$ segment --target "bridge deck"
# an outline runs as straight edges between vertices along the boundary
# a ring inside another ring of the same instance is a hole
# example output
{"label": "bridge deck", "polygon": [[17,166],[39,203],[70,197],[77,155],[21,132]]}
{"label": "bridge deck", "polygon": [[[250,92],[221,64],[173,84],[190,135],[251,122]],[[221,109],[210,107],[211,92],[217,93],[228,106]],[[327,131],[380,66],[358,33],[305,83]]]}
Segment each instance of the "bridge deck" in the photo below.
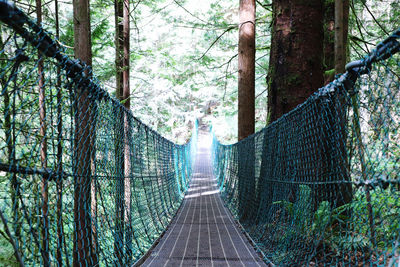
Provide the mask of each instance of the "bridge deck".
{"label": "bridge deck", "polygon": [[200,132],[196,162],[190,187],[186,195],[181,208],[157,246],[153,250],[142,266],[265,266],[265,265],[238,227],[229,212],[223,204],[219,194],[216,181],[212,174],[209,144],[210,140],[209,135]]}

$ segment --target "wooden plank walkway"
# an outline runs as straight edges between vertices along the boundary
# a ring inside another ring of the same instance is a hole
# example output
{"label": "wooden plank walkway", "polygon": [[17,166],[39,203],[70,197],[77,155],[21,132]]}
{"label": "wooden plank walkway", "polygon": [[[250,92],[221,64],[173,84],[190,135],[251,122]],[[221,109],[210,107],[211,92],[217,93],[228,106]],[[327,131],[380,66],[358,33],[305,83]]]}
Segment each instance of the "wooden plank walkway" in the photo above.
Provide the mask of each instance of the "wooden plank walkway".
{"label": "wooden plank walkway", "polygon": [[196,162],[190,187],[178,213],[156,247],[152,251],[142,266],[237,266],[266,266],[236,224],[230,213],[223,204],[219,194],[216,180],[212,174],[210,150],[210,137],[208,133],[199,132],[198,151]]}

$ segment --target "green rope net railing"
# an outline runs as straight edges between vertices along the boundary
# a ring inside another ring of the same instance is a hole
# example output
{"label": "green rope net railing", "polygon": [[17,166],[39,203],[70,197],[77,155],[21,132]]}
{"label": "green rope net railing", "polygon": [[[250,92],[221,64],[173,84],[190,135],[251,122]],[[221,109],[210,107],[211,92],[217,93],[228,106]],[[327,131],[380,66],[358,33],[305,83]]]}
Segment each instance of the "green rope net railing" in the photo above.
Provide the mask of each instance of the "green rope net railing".
{"label": "green rope net railing", "polygon": [[214,136],[213,149],[214,171],[221,189],[223,200],[262,253],[266,262],[281,266],[397,266],[400,262],[400,62],[400,28],[362,60],[350,63],[347,67],[347,72],[328,85],[320,89],[301,105],[260,131],[233,145],[221,145]]}
{"label": "green rope net railing", "polygon": [[0,265],[15,266],[31,265],[56,266],[130,266],[144,255],[165,229],[179,208],[191,177],[197,134],[197,122],[195,123],[191,141],[184,145],[177,145],[165,139],[136,118],[115,99],[110,96],[90,73],[89,67],[66,56],[60,45],[24,14],[8,2],[0,0],[1,35],[0,40],[0,114],[0,260]]}

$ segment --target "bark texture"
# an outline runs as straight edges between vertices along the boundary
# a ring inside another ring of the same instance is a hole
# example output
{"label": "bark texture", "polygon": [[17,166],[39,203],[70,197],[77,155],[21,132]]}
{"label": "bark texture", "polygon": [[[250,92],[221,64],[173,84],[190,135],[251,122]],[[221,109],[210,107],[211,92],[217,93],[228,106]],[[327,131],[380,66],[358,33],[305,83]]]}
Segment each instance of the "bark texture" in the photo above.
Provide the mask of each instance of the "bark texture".
{"label": "bark texture", "polygon": [[[132,248],[133,234],[133,230],[131,222],[132,221],[131,214],[131,183],[132,175],[131,168],[133,159],[131,153],[132,142],[131,122],[131,118],[127,112],[125,112],[124,121],[124,156],[125,154],[124,163],[124,196],[125,200],[124,202],[125,206],[124,223],[126,227],[125,238],[125,264],[132,265],[133,247]],[[130,82],[129,84],[130,74],[129,62],[130,56],[130,26],[129,19],[130,7],[129,9],[130,1],[128,0],[123,0],[124,5],[123,6],[123,93],[124,105],[127,110],[130,110]]]}
{"label": "bark texture", "polygon": [[324,85],[328,84],[329,82],[333,81],[335,72],[334,70],[335,66],[334,46],[335,32],[335,5],[334,1],[330,0],[324,0],[324,22],[323,20],[324,29],[323,55],[324,81]]}
{"label": "bark texture", "polygon": [[348,30],[349,6],[349,0],[335,0],[335,54],[335,70],[336,74],[343,73],[345,72],[346,58],[346,49]]}
{"label": "bark texture", "polygon": [[130,107],[130,96],[129,73],[129,67],[130,47],[130,40],[129,42],[130,34],[129,11],[129,0],[123,0],[123,95],[124,105],[129,111]]}
{"label": "bark texture", "polygon": [[115,60],[116,74],[116,96],[119,100],[123,100],[123,48],[124,44],[123,29],[123,0],[114,0],[115,18],[115,40],[116,56]]}
{"label": "bark texture", "polygon": [[[75,227],[73,255],[73,266],[84,266],[89,265],[93,266],[97,265],[97,259],[94,247],[94,243],[92,229],[91,208],[92,162],[94,151],[94,129],[95,125],[93,113],[95,110],[94,101],[89,98],[88,89],[77,86],[74,91],[75,97],[74,109],[75,111],[74,166],[74,219]],[[74,27],[74,47],[75,57],[79,59],[90,66],[92,62],[89,0],[73,0]],[[85,74],[90,75],[89,69]]]}
{"label": "bark texture", "polygon": [[240,0],[239,15],[239,22],[240,20],[239,29],[238,67],[238,139],[241,140],[249,135],[253,134],[255,129],[255,0]]}
{"label": "bark texture", "polygon": [[[56,171],[61,174],[57,177],[56,186],[56,190],[57,198],[56,196],[57,216],[57,247],[56,258],[58,266],[63,266],[63,244],[66,242],[64,237],[63,218],[63,207],[62,203],[63,197],[63,175],[62,177],[63,169],[63,141],[62,143],[63,135],[63,121],[62,114],[63,100],[61,86],[62,83],[61,78],[61,69],[58,65],[57,70],[57,88],[59,88],[57,91],[57,156],[57,160]],[[59,11],[58,0],[55,0],[55,16],[56,38],[59,39],[60,37],[59,24]],[[69,266],[69,260],[67,256],[66,261],[66,265]],[[67,246],[64,244],[64,248]]]}
{"label": "bark texture", "polygon": [[[124,151],[122,147],[124,136],[124,130],[121,126],[124,121],[123,109],[116,107],[117,111],[115,113],[118,119],[114,129],[116,137],[115,146],[116,177],[117,177],[115,195],[116,216],[115,227],[116,230],[114,238],[114,251],[117,260],[116,265],[123,265],[123,251],[124,229],[124,184],[124,171]],[[116,96],[121,102],[123,99],[123,50],[124,46],[123,25],[123,0],[115,0],[114,4],[115,12],[115,21],[116,33],[115,37],[116,57],[115,61],[116,67]]]}
{"label": "bark texture", "polygon": [[[121,109],[119,123],[116,127],[117,140],[116,141],[116,169],[118,180],[116,184],[116,215],[118,219],[116,223],[116,227],[117,231],[114,245],[114,249],[118,260],[118,264],[123,265],[131,265],[132,261],[132,248],[133,231],[131,225],[131,155],[130,143],[131,130],[131,121],[128,113]],[[116,36],[115,42],[116,46],[116,76],[117,84],[116,95],[120,101],[122,101],[125,108],[129,111],[130,107],[129,62],[130,54],[130,44],[129,40],[130,36],[129,15],[129,0],[115,0],[115,14]]]}
{"label": "bark texture", "polygon": [[[268,117],[267,124],[270,124],[302,103],[313,93],[323,85],[323,42],[324,38],[323,29],[323,0],[274,0],[272,4],[273,10],[273,20],[270,59],[267,79],[268,87]],[[264,140],[264,148],[261,165],[260,179],[257,190],[257,198],[262,199],[261,208],[270,207],[272,203],[272,197],[277,190],[286,190],[289,201],[295,201],[298,189],[295,185],[289,184],[283,188],[273,182],[277,174],[287,173],[291,171],[289,163],[291,159],[292,148],[287,145],[290,141],[290,129],[284,129],[280,126],[276,126],[272,135],[280,142],[273,145],[267,143],[272,134],[267,131]],[[299,151],[297,155],[298,159],[295,164],[300,164],[299,169],[304,169],[309,164],[317,161],[320,150],[316,149],[308,155],[303,154]],[[295,179],[300,181],[304,178],[299,172],[296,178],[287,176],[281,179]],[[267,150],[274,155],[273,160],[267,159]],[[312,172],[317,173],[322,167],[314,167]],[[319,180],[317,175],[309,179]],[[303,131],[312,132],[311,128]],[[305,160],[312,162],[300,163]],[[262,222],[265,218],[258,218]]]}
{"label": "bark texture", "polygon": [[[40,143],[40,151],[41,167],[47,169],[47,139],[46,134],[47,130],[46,115],[45,95],[44,78],[44,66],[42,55],[39,51],[38,58],[38,80],[39,102],[40,131],[42,139]],[[41,219],[42,235],[42,242],[43,250],[42,254],[43,262],[43,266],[50,266],[49,249],[49,230],[48,207],[48,183],[47,178],[43,177],[41,183],[42,209]],[[36,0],[36,7],[37,21],[38,25],[42,25],[42,11],[41,0]]]}
{"label": "bark texture", "polygon": [[[347,110],[348,106],[347,101],[347,97],[342,93],[336,102],[335,113],[336,111],[336,120],[338,123],[338,133],[341,141],[336,145],[341,157],[332,157],[328,158],[328,162],[333,162],[329,169],[333,169],[338,166],[340,171],[336,172],[342,174],[339,176],[331,178],[337,180],[351,181],[349,167],[349,162],[346,145],[347,135]],[[334,50],[334,58],[335,74],[340,74],[345,72],[345,67],[347,59],[346,53],[347,47],[348,23],[349,17],[349,0],[335,0],[335,27]],[[351,202],[352,198],[352,188],[351,183],[345,183],[327,188],[334,193],[336,198],[336,205],[341,206]],[[344,212],[350,217],[350,211]],[[330,125],[333,127],[332,122]],[[332,155],[333,153],[328,154]]]}
{"label": "bark texture", "polygon": [[[332,64],[332,45],[328,42],[329,47],[324,51],[324,44],[323,19],[324,9],[323,0],[273,0],[273,7],[274,14],[268,83],[269,94],[268,99],[269,123],[274,121],[300,104],[323,85],[323,59],[324,53],[328,64]],[[330,182],[348,180],[345,159],[347,155],[344,145],[346,138],[343,131],[345,124],[345,109],[341,103],[343,97],[338,91],[338,95],[322,97],[317,100],[311,115],[316,117],[308,123],[301,124],[302,131],[307,132],[306,136],[300,137],[303,144],[313,144],[309,147],[300,147],[296,154],[297,159],[294,164],[297,168],[296,176],[290,178],[302,182],[306,180],[321,182],[311,186],[313,193],[313,205],[315,209],[321,201],[328,200],[332,205],[337,206],[348,202],[351,197],[351,190],[346,183],[338,184]],[[282,173],[290,171],[288,163],[292,160],[289,156],[293,149],[286,144],[291,142],[286,134],[282,134],[277,149],[281,156],[278,167]],[[291,186],[288,189],[290,201],[296,201],[298,186]],[[260,184],[267,184],[271,176],[265,173],[265,180]],[[268,196],[274,193],[270,186],[264,194]],[[331,26],[331,13],[325,21]],[[263,156],[262,166],[268,164]],[[264,205],[269,206],[270,198]],[[333,136],[337,138],[338,142],[334,142]]]}
{"label": "bark texture", "polygon": [[270,65],[267,79],[269,96],[268,99],[268,123],[271,123],[303,102],[315,91],[323,85],[322,50],[323,52],[323,30],[322,23],[323,19],[322,4],[322,0],[275,0],[273,3],[273,17],[272,39],[270,57]]}
{"label": "bark texture", "polygon": [[[238,72],[238,139],[241,140],[254,133],[255,129],[255,13],[256,9],[255,4],[255,0],[240,0],[239,13],[239,23]],[[254,140],[247,140],[245,150],[241,152],[247,157],[238,159],[238,178],[239,208],[239,216],[242,223],[249,219],[251,215],[249,212],[250,208],[254,205],[253,201],[254,191]]]}

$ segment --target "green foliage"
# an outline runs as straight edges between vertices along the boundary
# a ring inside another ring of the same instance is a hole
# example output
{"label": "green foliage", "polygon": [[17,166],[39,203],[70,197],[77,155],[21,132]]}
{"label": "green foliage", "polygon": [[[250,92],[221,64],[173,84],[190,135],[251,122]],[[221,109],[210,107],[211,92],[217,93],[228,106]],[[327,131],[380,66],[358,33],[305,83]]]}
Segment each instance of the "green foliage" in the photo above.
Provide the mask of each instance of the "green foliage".
{"label": "green foliage", "polygon": [[[237,111],[237,61],[236,55],[237,29],[237,1],[178,1],[179,5],[162,0],[147,1],[132,3],[131,26],[131,94],[132,109],[135,115],[171,139],[178,140],[182,143],[188,139],[193,118],[205,116],[205,120],[211,121],[215,127],[216,132],[228,142],[236,139]],[[392,251],[391,245],[400,229],[400,193],[393,185],[385,189],[379,185],[370,187],[371,200],[367,200],[365,187],[356,190],[351,203],[338,207],[327,201],[322,201],[314,207],[313,191],[306,185],[298,185],[294,201],[282,200],[273,203],[282,213],[277,230],[273,235],[274,241],[282,241],[282,253],[279,257],[289,257],[288,247],[293,246],[293,240],[300,240],[306,245],[323,246],[334,254],[339,251],[375,249],[372,241],[369,208],[372,207],[375,229],[377,251]],[[400,150],[398,143],[398,131],[386,127],[390,119],[398,119],[399,107],[396,102],[398,95],[387,101],[384,95],[389,92],[360,92],[363,97],[360,101],[362,120],[368,122],[360,127],[367,142],[366,149],[373,155],[365,166],[373,179],[398,179],[399,162]],[[351,33],[360,39],[351,38],[350,50],[352,58],[369,49],[376,40],[394,28],[399,27],[400,7],[398,1],[388,1],[386,6],[375,5],[376,1],[352,1]],[[91,1],[93,60],[94,73],[114,93],[115,75],[115,61],[113,1]],[[269,65],[268,57],[269,53],[271,12],[268,8],[259,8],[257,22],[257,49],[256,86],[257,103],[256,112],[258,129],[262,128],[267,120],[265,78]],[[22,141],[30,140],[15,147],[16,158],[21,165],[40,168],[40,162],[32,160],[31,148],[37,149],[43,136],[31,129],[39,129],[39,119],[35,118],[23,123],[14,122]],[[73,21],[71,1],[61,2],[60,24],[61,31],[60,40],[67,47],[66,54],[73,55]],[[23,92],[16,97],[17,105],[23,103],[30,108],[32,114],[39,114],[36,94],[23,90],[36,90],[33,81],[17,84]],[[16,264],[10,244],[0,234],[0,265],[12,266]],[[44,6],[44,22],[47,29],[54,32],[55,21],[51,4]],[[360,160],[353,156],[351,160],[353,164],[352,179],[358,181],[361,175]],[[8,59],[14,56],[14,48],[6,47],[1,53],[0,67],[4,67]],[[34,208],[38,201],[39,187],[34,187],[35,197],[29,204],[36,221],[39,216]],[[386,100],[387,119],[381,116],[382,111],[373,108]],[[149,185],[135,184],[140,196],[145,196]],[[137,238],[146,248],[152,244],[142,235]],[[135,210],[134,222],[139,223],[140,211],[144,206]],[[72,236],[73,226],[67,225],[64,230],[67,236]],[[49,149],[49,155],[56,155],[54,139]],[[98,164],[106,166],[109,160],[105,157],[98,160]],[[2,40],[11,34],[2,27]],[[63,118],[65,125],[72,125],[71,119]],[[4,130],[0,137],[3,143],[7,142]],[[396,85],[390,85],[387,90],[398,91]],[[72,214],[65,214],[66,221],[72,221]],[[105,239],[112,239],[112,233],[105,232]],[[25,110],[19,110],[21,117],[30,113]],[[112,202],[111,197],[106,195],[104,203]],[[99,213],[105,214],[106,207],[99,207]],[[55,131],[55,123],[49,125],[49,131]],[[370,16],[367,7],[376,15],[375,19]],[[300,77],[294,76],[287,79],[294,82]],[[46,104],[51,107],[53,100],[49,97]],[[396,65],[396,61],[387,61],[389,66]],[[0,123],[6,129],[6,123],[2,117]],[[53,97],[58,90],[48,90]],[[0,161],[8,161],[4,153]],[[36,177],[31,184],[40,184]],[[54,78],[54,73],[45,73],[50,77]],[[371,112],[362,111],[367,108],[372,108]],[[5,108],[1,106],[1,112],[6,113]],[[10,188],[2,182],[2,188]],[[53,202],[50,210],[56,210]],[[69,96],[66,91],[63,100]],[[211,115],[204,115],[209,109]],[[28,225],[22,225],[27,232]],[[53,213],[51,221],[56,221]],[[270,222],[265,228],[272,227]],[[210,107],[211,101],[216,104]],[[375,142],[383,139],[387,141]]]}
{"label": "green foliage", "polygon": [[377,245],[382,249],[384,249],[387,242],[384,241],[392,240],[396,237],[400,228],[400,192],[391,186],[385,190],[379,187],[376,188],[370,191],[371,197],[371,202],[368,203],[365,192],[362,190],[358,190],[355,196],[355,198],[352,204],[352,209],[354,213],[351,224],[355,232],[363,236],[369,236],[369,232],[368,211],[368,205],[373,206],[373,216],[375,219],[374,223],[376,226],[376,233]]}
{"label": "green foliage", "polygon": [[[229,123],[224,117],[228,108],[233,115],[238,103],[229,96],[236,94],[237,82],[237,58],[233,58],[237,52],[237,41],[238,1],[199,1],[189,0],[170,3],[165,0],[147,1],[131,2],[131,87],[137,89],[132,100],[132,110],[143,120],[173,139],[180,138],[168,129],[158,128],[156,121],[160,120],[162,126],[173,120],[173,116],[178,119],[178,125],[183,128],[187,127],[187,121],[195,117],[204,116],[202,102],[212,100],[218,101],[214,116],[206,119],[220,125]],[[384,2],[370,1],[351,1],[349,41],[350,60],[357,58],[375,44],[377,38],[385,35],[400,26],[399,1],[389,0]],[[101,81],[113,92],[115,87],[114,6],[111,0],[101,1],[91,1],[91,15],[93,54],[93,69]],[[256,120],[257,130],[261,129],[267,122],[267,90],[266,77],[269,64],[270,27],[272,18],[271,0],[257,2],[257,37],[256,90]],[[73,30],[72,1],[60,1],[60,25],[61,33],[60,40],[68,47],[73,47]],[[151,99],[162,105],[176,105],[179,115],[172,112],[167,116],[161,116],[156,119],[150,118],[159,114],[152,108],[143,108]],[[45,18],[44,22],[48,29],[54,32],[55,17],[53,3],[43,5]],[[164,92],[172,89],[184,92],[180,95],[190,95],[193,106],[190,113],[186,106],[187,99],[175,95],[176,101],[170,101],[171,97]],[[233,141],[236,134],[232,129],[229,133],[226,126],[216,130],[220,139],[225,135],[233,136],[225,141]],[[16,3],[24,9],[27,5]],[[73,50],[69,49],[67,53],[73,55]],[[375,15],[373,19],[368,9]],[[225,33],[231,26],[233,29]],[[329,4],[332,0],[324,1]]]}
{"label": "green foliage", "polygon": [[387,247],[398,235],[400,228],[400,192],[392,187],[385,190],[381,188],[377,188],[371,191],[371,202],[368,203],[364,189],[358,189],[352,202],[338,207],[332,208],[328,201],[322,201],[313,213],[311,205],[312,201],[310,187],[303,185],[299,185],[298,196],[296,201],[292,202],[285,200],[273,202],[273,205],[278,205],[287,212],[288,219],[282,227],[281,234],[277,236],[280,243],[289,244],[294,240],[303,240],[303,242],[317,242],[316,247],[322,244],[333,251],[339,251],[362,250],[374,248],[370,238],[370,227],[368,211],[368,205],[372,206],[374,211],[373,218],[375,218],[374,223],[378,248],[383,251],[390,248]]}
{"label": "green foliage", "polygon": [[3,229],[1,227],[0,229],[0,233],[1,231],[0,238],[0,266],[11,266],[9,267],[19,266],[19,265],[15,258],[14,254],[14,250],[12,246],[8,240],[2,236],[5,234]]}

